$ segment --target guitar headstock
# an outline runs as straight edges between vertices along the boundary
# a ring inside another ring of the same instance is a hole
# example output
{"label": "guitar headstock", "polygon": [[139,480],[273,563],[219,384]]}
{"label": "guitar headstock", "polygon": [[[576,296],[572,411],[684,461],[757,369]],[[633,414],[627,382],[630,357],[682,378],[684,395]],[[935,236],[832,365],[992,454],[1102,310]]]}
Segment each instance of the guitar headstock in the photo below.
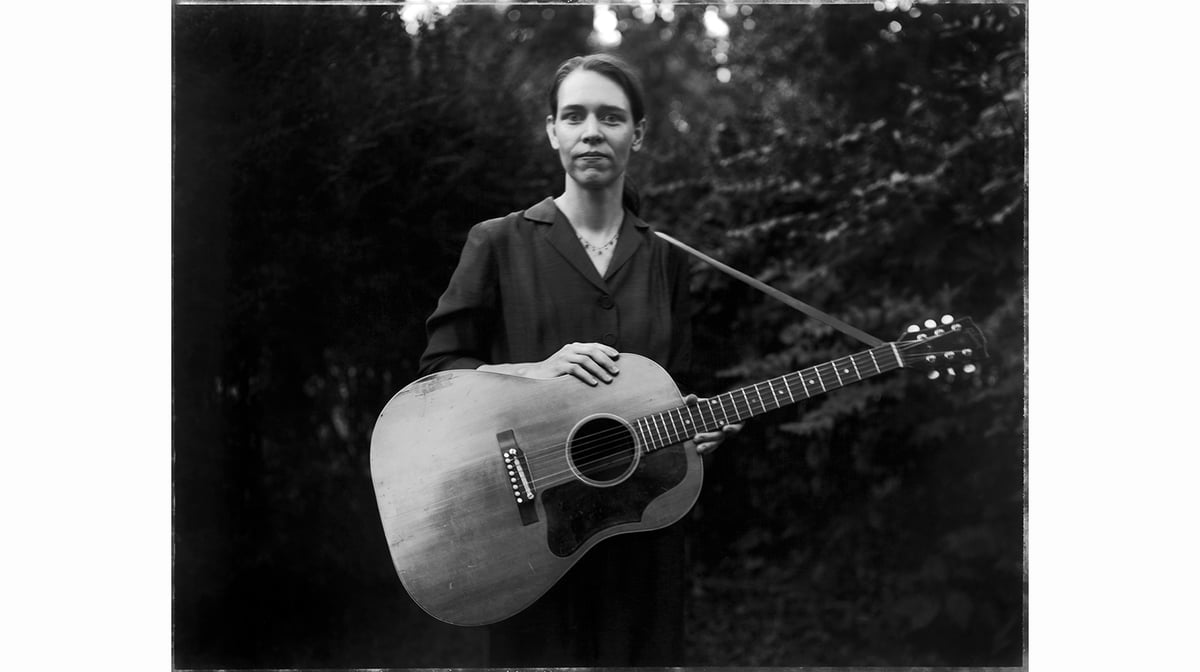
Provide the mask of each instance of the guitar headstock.
{"label": "guitar headstock", "polygon": [[928,371],[928,377],[933,380],[945,376],[952,381],[959,373],[970,374],[977,370],[976,362],[987,357],[985,337],[969,318],[956,319],[949,315],[944,315],[940,320],[928,319],[921,325],[914,324],[894,343],[903,367]]}

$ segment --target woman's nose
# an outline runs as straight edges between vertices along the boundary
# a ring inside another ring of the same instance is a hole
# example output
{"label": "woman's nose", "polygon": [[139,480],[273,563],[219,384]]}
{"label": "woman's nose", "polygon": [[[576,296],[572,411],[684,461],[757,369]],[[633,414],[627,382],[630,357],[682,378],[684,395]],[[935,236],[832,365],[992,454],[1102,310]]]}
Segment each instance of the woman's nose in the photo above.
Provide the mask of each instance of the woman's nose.
{"label": "woman's nose", "polygon": [[584,121],[583,132],[583,139],[586,141],[596,141],[601,139],[598,120],[593,115],[589,115]]}

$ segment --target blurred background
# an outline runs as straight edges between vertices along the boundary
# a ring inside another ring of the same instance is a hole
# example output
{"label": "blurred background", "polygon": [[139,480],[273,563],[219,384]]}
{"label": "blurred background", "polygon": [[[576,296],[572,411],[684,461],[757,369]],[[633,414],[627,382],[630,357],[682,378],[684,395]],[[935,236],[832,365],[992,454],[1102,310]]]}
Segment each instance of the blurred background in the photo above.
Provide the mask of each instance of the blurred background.
{"label": "blurred background", "polygon": [[[676,4],[648,1],[578,5],[174,6],[173,386],[174,390],[174,655],[176,667],[469,667],[487,664],[483,631],[441,624],[413,605],[395,576],[376,510],[368,465],[370,429],[387,399],[414,378],[427,318],[449,277],[469,226],[561,192],[561,170],[544,137],[545,89],[557,64],[573,54],[611,49],[641,69],[648,95],[648,144],[630,167],[648,221],[738,268],[889,341],[915,321],[948,313],[972,317],[988,337],[991,356],[976,375],[949,383],[902,370],[754,420],[708,461],[703,495],[689,519],[688,664],[772,666],[1021,666],[1025,639],[1024,521],[1025,397],[1025,5],[961,5],[891,0],[857,5]],[[693,275],[697,348],[693,391],[711,394],[858,351],[862,345],[700,264]]]}

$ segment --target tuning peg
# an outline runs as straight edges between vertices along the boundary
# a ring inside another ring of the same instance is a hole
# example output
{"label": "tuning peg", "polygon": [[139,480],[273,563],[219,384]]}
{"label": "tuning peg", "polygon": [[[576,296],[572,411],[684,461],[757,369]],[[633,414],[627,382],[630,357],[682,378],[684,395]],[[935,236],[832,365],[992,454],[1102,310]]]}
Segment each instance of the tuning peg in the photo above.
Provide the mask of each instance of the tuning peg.
{"label": "tuning peg", "polygon": [[963,372],[967,374],[974,373],[977,369],[976,364],[967,364],[963,366]]}
{"label": "tuning peg", "polygon": [[924,323],[925,328],[933,328],[937,326],[937,322],[935,320],[931,319],[927,319]]}
{"label": "tuning peg", "polygon": [[941,317],[942,324],[947,325],[951,324],[954,320],[953,316],[949,314],[946,314]]}
{"label": "tuning peg", "polygon": [[956,377],[956,372],[954,368],[951,367],[946,369],[947,376],[952,380]]}
{"label": "tuning peg", "polygon": [[920,326],[916,324],[912,324],[907,327],[907,333],[915,333],[921,330]]}
{"label": "tuning peg", "polygon": [[940,376],[940,372],[936,370],[931,370],[927,375],[928,379],[933,380],[937,380]]}

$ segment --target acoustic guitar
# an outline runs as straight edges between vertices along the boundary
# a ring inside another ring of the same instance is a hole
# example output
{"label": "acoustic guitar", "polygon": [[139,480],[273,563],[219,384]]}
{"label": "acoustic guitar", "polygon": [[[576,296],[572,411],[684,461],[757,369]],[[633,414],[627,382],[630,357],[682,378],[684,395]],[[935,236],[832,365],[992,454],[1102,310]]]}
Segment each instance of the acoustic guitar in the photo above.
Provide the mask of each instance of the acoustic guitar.
{"label": "acoustic guitar", "polygon": [[544,380],[470,370],[443,371],[418,379],[396,394],[382,411],[372,434],[370,467],[384,532],[397,575],[413,600],[430,615],[453,625],[472,626],[498,622],[528,607],[558,581],[587,550],[612,535],[662,528],[682,518],[697,500],[702,482],[702,460],[686,443],[692,436],[765,413],[898,368],[928,368],[931,376],[969,373],[986,353],[983,335],[968,319],[945,318],[914,327],[899,340],[687,405],[672,378],[653,361],[627,352],[619,356],[620,371],[612,383],[591,387],[569,376]]}

